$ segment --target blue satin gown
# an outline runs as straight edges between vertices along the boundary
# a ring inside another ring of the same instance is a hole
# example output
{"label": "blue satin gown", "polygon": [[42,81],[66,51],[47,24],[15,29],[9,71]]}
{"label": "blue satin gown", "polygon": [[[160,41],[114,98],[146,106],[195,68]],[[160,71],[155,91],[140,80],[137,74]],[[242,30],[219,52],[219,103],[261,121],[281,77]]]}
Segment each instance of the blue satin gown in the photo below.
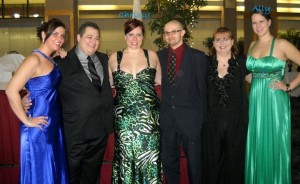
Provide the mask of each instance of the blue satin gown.
{"label": "blue satin gown", "polygon": [[[53,70],[47,75],[32,78],[25,84],[26,88],[30,93],[30,97],[32,101],[32,106],[30,107],[29,114],[31,117],[44,116],[48,116],[48,125],[42,125],[43,131],[35,127],[26,127],[22,122],[20,127],[21,139],[21,162],[20,183],[25,184],[64,184],[68,183],[67,165],[62,130],[62,123],[61,109],[59,106],[57,88],[61,80],[61,75],[57,66],[54,64]],[[40,53],[43,57],[48,58],[38,51],[33,51]]]}

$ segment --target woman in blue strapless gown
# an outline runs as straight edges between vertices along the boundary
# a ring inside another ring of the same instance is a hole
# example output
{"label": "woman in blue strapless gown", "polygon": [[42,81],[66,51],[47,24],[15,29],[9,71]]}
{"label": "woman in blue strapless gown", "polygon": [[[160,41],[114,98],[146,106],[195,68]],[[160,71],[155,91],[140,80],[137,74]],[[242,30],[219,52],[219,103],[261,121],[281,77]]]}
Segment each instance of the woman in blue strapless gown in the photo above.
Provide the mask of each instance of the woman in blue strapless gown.
{"label": "woman in blue strapless gown", "polygon": [[252,77],[249,100],[249,123],[247,139],[245,170],[245,184],[291,184],[291,110],[288,92],[300,84],[300,74],[288,84],[283,83],[284,69],[288,59],[293,61],[299,65],[300,63],[300,54],[299,50],[286,40],[282,39],[277,39],[272,36],[269,29],[271,22],[270,12],[265,12],[254,6],[251,17],[253,31],[258,36],[258,40],[252,42],[249,48],[249,55],[247,59],[246,66],[252,74]]}
{"label": "woman in blue strapless gown", "polygon": [[[53,19],[42,24],[38,29],[38,35],[42,43],[38,49],[33,51],[22,63],[11,80],[7,88],[6,93],[13,111],[22,122],[20,127],[21,139],[21,160],[20,183],[25,184],[68,184],[68,179],[67,168],[61,121],[61,110],[59,104],[57,93],[57,88],[61,80],[61,76],[58,68],[54,62],[50,57],[52,53],[58,50],[64,42],[65,32],[65,26],[59,19]],[[27,112],[23,109],[19,92],[24,86],[24,84],[29,93],[32,103],[31,107]]]}

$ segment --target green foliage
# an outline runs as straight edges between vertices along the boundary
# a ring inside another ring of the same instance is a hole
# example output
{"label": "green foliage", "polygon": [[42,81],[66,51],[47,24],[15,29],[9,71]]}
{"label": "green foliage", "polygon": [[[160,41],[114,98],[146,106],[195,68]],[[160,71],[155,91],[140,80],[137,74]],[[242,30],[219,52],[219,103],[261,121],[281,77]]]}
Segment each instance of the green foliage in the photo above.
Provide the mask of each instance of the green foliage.
{"label": "green foliage", "polygon": [[198,10],[199,8],[207,5],[207,0],[149,0],[147,4],[145,5],[145,9],[150,12],[153,19],[148,23],[151,33],[155,32],[161,36],[154,40],[155,45],[159,47],[159,49],[163,48],[167,46],[163,39],[162,35],[164,26],[167,22],[175,18],[179,18],[182,19],[184,24],[185,24],[184,28],[186,32],[184,39],[187,43],[191,38],[191,34],[186,25],[193,29],[194,27],[193,22],[196,23],[195,20],[199,18],[199,14]]}
{"label": "green foliage", "polygon": [[204,38],[206,39],[202,42],[205,47],[208,48],[208,52],[210,56],[212,53],[213,43],[213,39],[214,41],[213,37],[206,37],[208,38]]}
{"label": "green foliage", "polygon": [[300,31],[296,31],[296,29],[294,28],[292,28],[288,30],[287,29],[286,33],[279,33],[279,37],[287,40],[293,44],[299,49],[300,49]]}

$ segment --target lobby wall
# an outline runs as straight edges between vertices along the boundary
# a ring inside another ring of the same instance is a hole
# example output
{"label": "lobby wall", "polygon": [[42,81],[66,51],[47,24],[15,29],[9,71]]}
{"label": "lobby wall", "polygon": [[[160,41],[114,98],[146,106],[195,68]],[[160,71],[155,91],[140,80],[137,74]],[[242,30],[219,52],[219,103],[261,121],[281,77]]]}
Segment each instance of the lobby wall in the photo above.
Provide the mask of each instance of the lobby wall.
{"label": "lobby wall", "polygon": [[[36,36],[36,27],[40,24],[42,20],[26,19],[21,19],[15,20],[11,19],[9,20],[0,20],[0,57],[6,53],[6,52],[14,50],[17,51],[23,55],[27,55],[34,49],[38,47],[40,43]],[[80,19],[79,24],[85,21],[92,21],[96,23],[100,26],[101,32],[101,44],[99,50],[104,53],[108,52],[109,53],[114,51],[121,50],[126,46],[124,40],[123,25],[126,19],[117,18],[111,19]],[[193,38],[194,38],[192,42],[194,43],[193,47],[202,50],[207,53],[209,51],[202,44],[206,37],[212,36],[213,30],[220,26],[220,19],[210,19],[207,18],[203,19],[198,19],[192,34]],[[149,49],[156,51],[158,48],[153,44],[153,40],[157,37],[156,33],[151,35],[151,33],[148,28],[147,24],[149,20],[144,20],[146,28],[146,34],[143,47]],[[278,25],[279,25],[278,30],[280,32],[284,32],[288,29],[293,28],[299,29],[299,21],[287,20],[279,20]],[[237,38],[242,37],[244,33],[243,28],[243,20],[238,18],[237,27]]]}

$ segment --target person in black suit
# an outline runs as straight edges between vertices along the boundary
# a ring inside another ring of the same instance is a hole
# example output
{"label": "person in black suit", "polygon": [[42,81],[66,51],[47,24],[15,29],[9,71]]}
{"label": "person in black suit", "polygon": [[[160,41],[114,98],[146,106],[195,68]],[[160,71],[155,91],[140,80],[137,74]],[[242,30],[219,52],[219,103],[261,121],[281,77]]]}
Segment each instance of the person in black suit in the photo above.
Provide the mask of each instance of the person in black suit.
{"label": "person in black suit", "polygon": [[[62,80],[58,90],[63,109],[63,117],[64,133],[66,142],[68,161],[70,180],[71,184],[92,184],[99,183],[100,170],[104,155],[107,142],[108,134],[112,129],[113,116],[112,93],[109,81],[108,66],[108,55],[96,51],[98,50],[100,35],[100,30],[96,23],[86,22],[80,26],[77,36],[77,45],[70,50],[65,58],[55,58],[60,69],[62,76]],[[94,79],[93,72],[89,70],[88,62],[93,62],[95,66],[98,78],[100,84],[94,86]]]}
{"label": "person in black suit", "polygon": [[[163,169],[167,183],[174,184],[179,183],[180,173],[180,151],[182,146],[188,162],[188,169],[189,183],[200,183],[201,177],[201,129],[202,125],[205,120],[206,108],[206,90],[207,59],[206,55],[201,51],[190,47],[184,43],[183,38],[185,34],[185,30],[183,25],[180,20],[170,20],[164,27],[164,38],[170,47],[157,52],[161,64],[162,72],[161,97],[160,119],[162,150],[162,159]],[[175,68],[175,77],[172,78],[172,68]],[[175,60],[175,67],[170,63]]]}
{"label": "person in black suit", "polygon": [[[86,22],[80,26],[77,36],[77,44],[68,52],[66,58],[57,57],[53,58],[59,67],[62,77],[58,90],[60,100],[62,105],[63,123],[64,132],[68,161],[68,167],[71,184],[99,184],[100,170],[104,155],[108,137],[108,133],[112,132],[113,120],[113,106],[111,86],[109,82],[108,65],[108,56],[97,51],[99,44],[100,30],[96,23]],[[94,62],[94,70],[92,70],[89,62]],[[23,104],[29,101],[23,100]],[[27,108],[25,104],[25,110]]]}

